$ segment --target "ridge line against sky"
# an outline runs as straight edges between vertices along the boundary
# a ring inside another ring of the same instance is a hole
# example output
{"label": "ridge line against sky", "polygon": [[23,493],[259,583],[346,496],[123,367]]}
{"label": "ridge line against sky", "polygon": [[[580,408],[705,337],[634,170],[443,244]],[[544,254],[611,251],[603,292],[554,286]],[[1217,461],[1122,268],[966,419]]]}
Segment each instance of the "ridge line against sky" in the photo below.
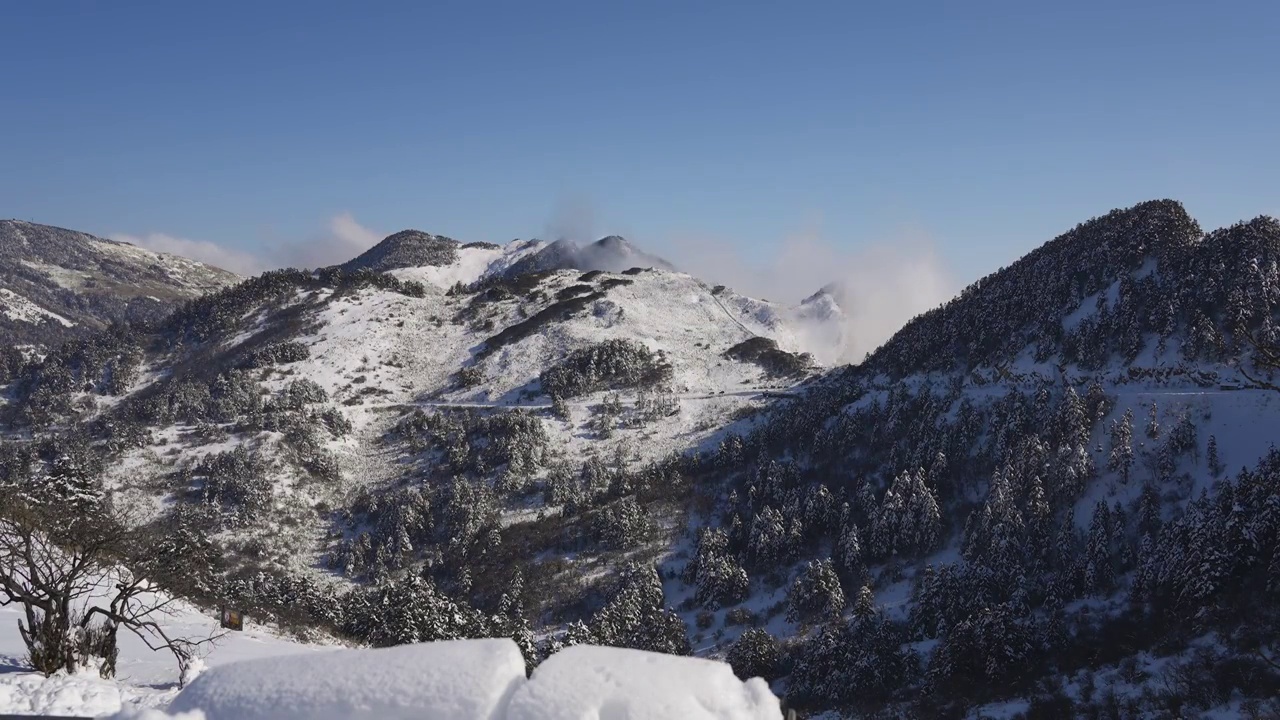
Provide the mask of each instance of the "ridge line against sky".
{"label": "ridge line against sky", "polygon": [[20,3],[5,10],[14,32],[0,48],[8,111],[0,115],[6,162],[0,169],[0,214],[184,251],[221,253],[230,269],[342,253],[370,239],[361,222],[387,233],[410,226],[471,241],[546,236],[562,224],[596,236],[615,233],[687,267],[691,256],[724,256],[757,274],[811,241],[854,263],[912,239],[903,263],[931,253],[957,287],[992,271],[1089,217],[1155,197],[1180,199],[1207,229],[1280,210],[1279,98],[1273,92],[1280,52],[1269,31],[1280,18],[1275,3],[1081,3],[1038,9],[1011,2],[929,3],[873,8],[838,2],[714,4],[658,1],[631,6],[578,2],[384,3],[372,8],[291,2],[195,7],[154,1]]}

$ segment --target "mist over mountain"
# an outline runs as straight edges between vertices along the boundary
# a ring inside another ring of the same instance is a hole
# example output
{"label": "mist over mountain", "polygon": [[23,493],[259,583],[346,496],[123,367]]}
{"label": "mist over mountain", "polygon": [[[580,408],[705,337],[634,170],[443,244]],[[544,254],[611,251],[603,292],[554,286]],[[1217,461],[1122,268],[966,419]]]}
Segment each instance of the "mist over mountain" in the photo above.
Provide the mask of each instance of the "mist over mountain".
{"label": "mist over mountain", "polygon": [[548,244],[537,252],[531,254],[512,266],[507,272],[512,276],[530,272],[565,269],[576,269],[586,271],[620,272],[632,268],[657,268],[667,270],[676,270],[672,264],[663,259],[639,250],[624,238],[617,236],[607,236],[586,245],[581,245],[572,240],[562,239]]}
{"label": "mist over mountain", "polygon": [[786,237],[762,257],[750,258],[732,244],[692,237],[679,243],[676,263],[684,270],[715,283],[735,288],[739,292],[783,305],[799,305],[801,317],[818,320],[805,328],[806,348],[829,364],[861,362],[866,354],[874,350],[912,318],[947,301],[960,289],[927,235],[917,231],[903,231],[899,237],[850,247],[831,241],[815,230]]}

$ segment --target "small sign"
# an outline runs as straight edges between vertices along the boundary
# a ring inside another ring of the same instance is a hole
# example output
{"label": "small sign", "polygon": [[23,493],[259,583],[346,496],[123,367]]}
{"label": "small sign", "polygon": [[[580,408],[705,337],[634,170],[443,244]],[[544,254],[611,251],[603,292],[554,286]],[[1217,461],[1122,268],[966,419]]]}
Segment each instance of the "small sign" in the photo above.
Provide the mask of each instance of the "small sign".
{"label": "small sign", "polygon": [[221,627],[227,629],[238,631],[243,631],[244,617],[242,611],[224,607],[221,611]]}

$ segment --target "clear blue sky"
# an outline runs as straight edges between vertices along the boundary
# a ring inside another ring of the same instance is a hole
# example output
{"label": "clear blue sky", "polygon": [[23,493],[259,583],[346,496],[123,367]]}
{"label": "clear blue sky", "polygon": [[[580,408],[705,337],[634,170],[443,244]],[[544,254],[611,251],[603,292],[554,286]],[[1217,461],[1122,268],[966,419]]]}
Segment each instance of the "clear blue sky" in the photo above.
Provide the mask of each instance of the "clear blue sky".
{"label": "clear blue sky", "polygon": [[906,226],[931,234],[961,280],[972,280],[1090,216],[1152,197],[1180,198],[1208,228],[1280,209],[1280,2],[665,2],[64,2],[6,2],[0,10],[0,214],[106,234],[159,232],[250,249],[283,238],[303,238],[342,210],[379,231],[415,227],[470,240],[541,236],[557,204],[574,197],[594,205],[596,231],[620,232],[661,253],[697,236],[735,243],[757,255],[819,218],[826,240],[851,247],[892,237]]}

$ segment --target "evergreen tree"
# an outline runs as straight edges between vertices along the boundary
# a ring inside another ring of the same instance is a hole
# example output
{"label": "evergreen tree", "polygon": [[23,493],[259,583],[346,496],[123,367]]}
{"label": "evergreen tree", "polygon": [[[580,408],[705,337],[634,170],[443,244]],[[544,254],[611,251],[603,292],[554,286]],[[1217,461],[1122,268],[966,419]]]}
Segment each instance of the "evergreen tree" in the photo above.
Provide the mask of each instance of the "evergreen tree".
{"label": "evergreen tree", "polygon": [[1216,478],[1220,477],[1225,469],[1220,458],[1216,436],[1210,435],[1207,448],[1207,459],[1208,467],[1211,477]]}
{"label": "evergreen tree", "polygon": [[1105,502],[1098,502],[1095,508],[1086,543],[1085,568],[1084,580],[1087,588],[1094,593],[1105,595],[1111,591],[1115,582],[1115,571],[1112,544],[1112,515]]}
{"label": "evergreen tree", "polygon": [[771,682],[778,677],[782,656],[780,643],[764,629],[752,628],[743,633],[726,654],[726,660],[740,680],[759,677]]}
{"label": "evergreen tree", "polygon": [[1119,472],[1123,482],[1128,483],[1134,461],[1134,453],[1132,444],[1133,422],[1133,416],[1132,409],[1126,409],[1120,421],[1113,424],[1111,435],[1111,447],[1108,459],[1108,469],[1114,472]]}
{"label": "evergreen tree", "polygon": [[794,582],[788,594],[788,607],[787,618],[789,622],[820,623],[829,621],[839,617],[845,603],[845,597],[833,565],[830,559],[809,562]]}
{"label": "evergreen tree", "polygon": [[863,585],[859,590],[853,608],[853,613],[854,617],[865,620],[874,617],[878,611],[872,589],[867,585]]}
{"label": "evergreen tree", "polygon": [[660,577],[655,567],[632,564],[620,570],[618,589],[606,604],[587,623],[585,636],[574,639],[595,644],[630,648],[670,654],[687,655],[693,652],[687,637],[687,628],[677,614],[666,608]]}
{"label": "evergreen tree", "polygon": [[876,557],[887,558],[895,555],[914,556],[934,550],[941,536],[941,513],[936,498],[924,481],[924,473],[920,471],[915,473],[902,472],[894,481],[885,495],[872,525],[872,547]]}

